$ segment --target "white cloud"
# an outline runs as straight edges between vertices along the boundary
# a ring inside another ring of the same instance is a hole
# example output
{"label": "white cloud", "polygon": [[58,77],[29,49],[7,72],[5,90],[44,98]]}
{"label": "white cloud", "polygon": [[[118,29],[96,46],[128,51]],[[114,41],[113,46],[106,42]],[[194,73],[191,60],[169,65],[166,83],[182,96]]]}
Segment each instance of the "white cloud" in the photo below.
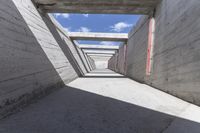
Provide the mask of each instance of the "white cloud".
{"label": "white cloud", "polygon": [[112,26],[111,27],[112,32],[113,31],[120,32],[127,28],[131,27],[132,25],[133,24],[129,24],[124,22],[120,22],[118,23],[117,23]]}
{"label": "white cloud", "polygon": [[91,30],[89,28],[85,27],[79,27],[81,28],[76,31],[81,32],[90,32]]}
{"label": "white cloud", "polygon": [[83,14],[84,17],[89,17],[89,14]]}
{"label": "white cloud", "polygon": [[114,46],[119,44],[117,42],[107,41],[101,41],[100,43],[101,45],[105,45]]}
{"label": "white cloud", "polygon": [[71,16],[67,13],[55,13],[53,14],[57,19],[57,17],[68,18]]}
{"label": "white cloud", "polygon": [[64,27],[64,29],[66,32],[70,32],[70,27]]}

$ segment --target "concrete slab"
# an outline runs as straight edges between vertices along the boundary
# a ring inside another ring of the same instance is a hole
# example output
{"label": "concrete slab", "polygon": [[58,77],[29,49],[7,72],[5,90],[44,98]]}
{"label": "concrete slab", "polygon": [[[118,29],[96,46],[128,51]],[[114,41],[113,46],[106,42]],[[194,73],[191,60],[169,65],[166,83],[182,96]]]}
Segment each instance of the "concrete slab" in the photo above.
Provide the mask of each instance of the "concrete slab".
{"label": "concrete slab", "polygon": [[127,42],[128,38],[128,34],[126,33],[105,33],[89,32],[68,32],[68,36],[73,40],[90,40],[105,41],[116,41]]}
{"label": "concrete slab", "polygon": [[61,133],[65,132],[74,133],[199,133],[200,127],[200,107],[196,106],[148,86],[134,81],[125,77],[124,76],[113,72],[107,69],[101,69],[90,72],[92,73],[86,75],[86,77],[80,78],[70,83],[63,88],[26,108],[20,112],[0,121],[0,133]]}
{"label": "concrete slab", "polygon": [[97,49],[108,50],[118,50],[119,48],[119,46],[112,46],[106,45],[108,46],[104,45],[95,45],[91,44],[93,45],[89,44],[79,44],[78,47],[82,49],[95,49],[99,50]]}
{"label": "concrete slab", "polygon": [[114,55],[106,54],[88,54],[86,55],[93,57],[91,56],[95,56],[98,57],[96,56],[101,57],[112,57]]}
{"label": "concrete slab", "polygon": [[93,13],[98,14],[96,13],[105,14],[147,14],[151,11],[153,10],[160,0],[75,0],[77,1],[71,0],[34,0],[39,7],[40,7],[47,12],[57,12],[78,13]]}
{"label": "concrete slab", "polygon": [[112,55],[115,54],[115,50],[83,50],[83,52],[85,52],[87,54],[108,54]]}

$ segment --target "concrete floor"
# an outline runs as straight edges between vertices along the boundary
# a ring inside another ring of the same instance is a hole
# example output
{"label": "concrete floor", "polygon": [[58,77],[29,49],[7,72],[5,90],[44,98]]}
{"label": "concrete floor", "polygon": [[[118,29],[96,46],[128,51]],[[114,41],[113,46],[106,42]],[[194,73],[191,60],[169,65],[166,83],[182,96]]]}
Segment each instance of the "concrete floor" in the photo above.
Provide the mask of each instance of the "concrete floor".
{"label": "concrete floor", "polygon": [[200,133],[200,107],[191,104],[160,91],[146,85],[138,83],[119,74],[117,74],[109,70],[96,70],[87,75],[83,78],[79,78],[57,91],[44,98],[36,103],[32,104],[21,111],[7,118],[0,121],[0,133]]}

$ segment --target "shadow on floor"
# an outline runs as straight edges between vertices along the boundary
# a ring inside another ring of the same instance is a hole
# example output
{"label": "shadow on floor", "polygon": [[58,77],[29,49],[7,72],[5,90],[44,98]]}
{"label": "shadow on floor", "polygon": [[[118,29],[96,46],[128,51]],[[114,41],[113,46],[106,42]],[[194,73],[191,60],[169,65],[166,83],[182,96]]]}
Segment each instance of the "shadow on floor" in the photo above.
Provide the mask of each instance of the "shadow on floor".
{"label": "shadow on floor", "polygon": [[120,74],[108,69],[96,69],[94,70],[89,73],[88,73],[83,77],[81,78],[128,78],[125,76]]}
{"label": "shadow on floor", "polygon": [[128,78],[125,76],[106,76],[100,75],[102,76],[89,76],[79,77],[82,78]]}
{"label": "shadow on floor", "polygon": [[92,72],[92,71],[89,73],[94,74],[113,74],[113,72]]}
{"label": "shadow on floor", "polygon": [[[70,87],[66,87],[56,92],[51,94],[40,101],[36,103],[31,105],[20,112],[0,121],[0,133],[199,133],[200,128],[200,124],[195,122],[183,119],[162,113],[138,106],[110,98],[87,92],[74,88]],[[175,120],[179,124],[172,125]]]}

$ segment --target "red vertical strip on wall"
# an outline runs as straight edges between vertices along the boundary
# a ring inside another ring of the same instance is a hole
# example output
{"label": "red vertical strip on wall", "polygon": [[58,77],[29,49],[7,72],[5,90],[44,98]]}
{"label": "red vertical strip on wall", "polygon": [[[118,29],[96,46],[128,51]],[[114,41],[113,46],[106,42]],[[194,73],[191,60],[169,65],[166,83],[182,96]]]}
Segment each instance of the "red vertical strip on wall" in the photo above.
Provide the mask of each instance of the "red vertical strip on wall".
{"label": "red vertical strip on wall", "polygon": [[127,44],[125,44],[124,47],[124,60],[123,73],[124,74],[126,75],[126,66],[127,54]]}
{"label": "red vertical strip on wall", "polygon": [[151,72],[151,55],[152,51],[153,39],[153,26],[154,22],[153,24],[153,18],[151,18],[149,23],[149,27],[148,42],[147,55],[146,70],[146,75],[149,76]]}

